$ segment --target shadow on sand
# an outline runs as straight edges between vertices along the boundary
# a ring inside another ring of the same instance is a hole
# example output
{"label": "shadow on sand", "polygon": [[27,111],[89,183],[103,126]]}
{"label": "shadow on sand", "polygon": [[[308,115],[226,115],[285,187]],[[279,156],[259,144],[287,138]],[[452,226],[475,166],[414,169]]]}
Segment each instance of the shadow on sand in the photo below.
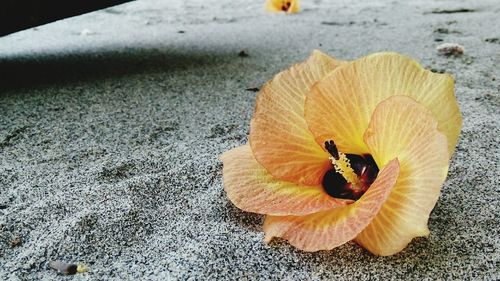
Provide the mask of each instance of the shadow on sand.
{"label": "shadow on sand", "polygon": [[84,81],[90,81],[125,76],[142,73],[150,73],[173,72],[202,67],[209,68],[238,58],[236,53],[211,53],[202,50],[186,52],[181,49],[175,49],[134,47],[126,48],[116,49],[90,50],[67,53],[49,53],[37,55],[27,54],[10,57],[0,57],[0,95],[11,90],[31,88],[41,86],[59,85]]}

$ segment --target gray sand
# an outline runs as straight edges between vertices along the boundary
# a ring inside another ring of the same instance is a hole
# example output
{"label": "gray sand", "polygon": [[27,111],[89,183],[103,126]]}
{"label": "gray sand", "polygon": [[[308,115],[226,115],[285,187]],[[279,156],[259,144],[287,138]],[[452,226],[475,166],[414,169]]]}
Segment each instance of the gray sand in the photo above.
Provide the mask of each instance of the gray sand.
{"label": "gray sand", "polygon": [[[270,279],[278,280],[338,279],[500,279],[499,203],[500,79],[500,7],[497,1],[400,1],[380,0],[354,4],[343,1],[304,0],[302,13],[293,16],[267,14],[263,10],[263,1],[208,1],[136,1],[135,2],[0,38],[0,280],[55,280],[58,274],[47,266],[51,260],[80,261],[88,265],[92,271],[60,280]],[[456,79],[456,93],[464,118],[462,133],[441,197],[430,218],[431,237],[416,239],[401,253],[391,257],[375,257],[351,242],[329,252],[303,253],[283,242],[263,245],[262,216],[239,211],[227,199],[222,189],[220,153],[246,142],[256,93],[244,89],[258,87],[281,70],[306,58],[315,47],[341,59],[353,59],[375,51],[392,50],[412,56],[428,68],[453,74]],[[465,46],[466,54],[461,57],[438,56],[435,47],[447,41]],[[437,9],[444,10],[457,8],[473,9],[462,13],[431,13]],[[237,56],[244,48],[250,57]]]}

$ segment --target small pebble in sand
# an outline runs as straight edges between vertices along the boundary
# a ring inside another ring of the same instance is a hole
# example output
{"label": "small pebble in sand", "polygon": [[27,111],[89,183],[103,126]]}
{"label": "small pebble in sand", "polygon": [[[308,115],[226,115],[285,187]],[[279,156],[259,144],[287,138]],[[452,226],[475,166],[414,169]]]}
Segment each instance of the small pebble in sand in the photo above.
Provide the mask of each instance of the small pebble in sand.
{"label": "small pebble in sand", "polygon": [[88,29],[83,29],[80,33],[80,35],[84,36],[93,35],[96,33]]}
{"label": "small pebble in sand", "polygon": [[13,237],[10,241],[10,246],[13,248],[18,246],[21,245],[22,242],[20,237],[18,236]]}
{"label": "small pebble in sand", "polygon": [[438,54],[446,56],[451,56],[451,55],[455,56],[459,56],[464,54],[465,50],[464,47],[456,43],[444,43],[436,47]]}
{"label": "small pebble in sand", "polygon": [[48,263],[50,267],[55,270],[62,274],[67,275],[73,275],[77,273],[82,273],[88,271],[88,269],[85,265],[81,264],[76,264],[68,263],[60,261],[52,261]]}

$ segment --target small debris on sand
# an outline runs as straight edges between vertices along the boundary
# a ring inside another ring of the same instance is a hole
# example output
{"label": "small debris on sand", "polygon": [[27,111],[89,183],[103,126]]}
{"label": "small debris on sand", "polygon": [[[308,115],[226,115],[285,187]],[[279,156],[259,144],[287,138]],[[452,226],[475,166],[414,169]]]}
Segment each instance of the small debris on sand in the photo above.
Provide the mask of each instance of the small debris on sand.
{"label": "small debris on sand", "polygon": [[483,41],[490,43],[500,43],[500,39],[498,38],[487,38]]}
{"label": "small debris on sand", "polygon": [[249,55],[245,50],[241,50],[238,54],[239,57],[249,57]]}
{"label": "small debris on sand", "polygon": [[447,34],[449,33],[449,29],[445,28],[438,28],[433,31],[436,33]]}
{"label": "small debris on sand", "polygon": [[18,236],[13,237],[10,241],[10,246],[13,248],[18,246],[21,245],[22,242],[20,237]]}
{"label": "small debris on sand", "polygon": [[430,12],[433,14],[444,14],[461,13],[465,13],[474,12],[477,10],[473,9],[463,8],[459,8],[457,9],[437,9]]}
{"label": "small debris on sand", "polygon": [[444,69],[440,69],[432,68],[431,69],[430,68],[431,72],[435,73],[439,73],[442,74],[446,72]]}
{"label": "small debris on sand", "polygon": [[51,261],[48,266],[62,274],[67,275],[73,275],[77,273],[82,273],[88,271],[88,269],[85,265],[81,264],[65,263],[67,262],[57,261]]}
{"label": "small debris on sand", "polygon": [[342,25],[342,23],[333,21],[322,21],[321,24],[323,25],[327,25],[338,26]]}
{"label": "small debris on sand", "polygon": [[252,87],[254,88],[247,88],[244,90],[254,92],[258,92],[260,89],[256,87]]}
{"label": "small debris on sand", "polygon": [[96,34],[96,33],[88,29],[83,29],[80,33],[80,35],[85,36],[92,35]]}
{"label": "small debris on sand", "polygon": [[443,27],[439,28],[438,28],[434,30],[434,33],[445,34],[461,34],[463,33],[457,30],[451,30],[447,28],[441,28]]}
{"label": "small debris on sand", "polygon": [[465,51],[464,47],[456,43],[444,43],[436,47],[436,49],[439,55],[449,56],[453,55],[454,56],[458,56],[463,55]]}
{"label": "small debris on sand", "polygon": [[[322,21],[321,23],[322,25],[339,26],[344,26],[348,25],[350,26],[356,24],[356,22],[354,21],[344,22],[328,21]],[[373,21],[376,22],[378,21]],[[364,23],[366,23],[365,21]]]}

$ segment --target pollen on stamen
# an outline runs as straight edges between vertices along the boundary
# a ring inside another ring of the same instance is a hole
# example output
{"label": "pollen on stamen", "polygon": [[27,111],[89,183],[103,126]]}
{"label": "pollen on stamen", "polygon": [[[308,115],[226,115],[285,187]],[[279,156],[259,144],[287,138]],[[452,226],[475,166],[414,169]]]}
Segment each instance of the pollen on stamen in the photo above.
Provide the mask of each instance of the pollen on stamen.
{"label": "pollen on stamen", "polygon": [[360,181],[358,177],[352,168],[350,164],[350,160],[348,159],[344,153],[340,152],[338,153],[339,157],[340,158],[336,159],[334,157],[330,157],[330,159],[334,167],[335,171],[343,176],[347,181],[348,182],[352,184],[354,188],[360,186]]}
{"label": "pollen on stamen", "polygon": [[360,184],[359,178],[351,167],[349,160],[343,152],[339,152],[333,140],[325,141],[325,149],[332,155],[330,158],[336,172],[340,174],[350,183],[356,186]]}

